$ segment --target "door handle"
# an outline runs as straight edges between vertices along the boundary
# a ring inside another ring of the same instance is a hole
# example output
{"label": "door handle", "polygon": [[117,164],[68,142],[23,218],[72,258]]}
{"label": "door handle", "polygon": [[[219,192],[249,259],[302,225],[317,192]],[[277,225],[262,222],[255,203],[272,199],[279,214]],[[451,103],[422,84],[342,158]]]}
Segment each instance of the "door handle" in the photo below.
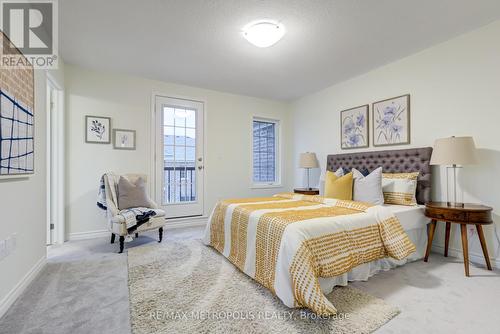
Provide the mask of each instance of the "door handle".
{"label": "door handle", "polygon": [[198,165],[198,170],[201,170],[205,167],[201,165],[199,167]]}

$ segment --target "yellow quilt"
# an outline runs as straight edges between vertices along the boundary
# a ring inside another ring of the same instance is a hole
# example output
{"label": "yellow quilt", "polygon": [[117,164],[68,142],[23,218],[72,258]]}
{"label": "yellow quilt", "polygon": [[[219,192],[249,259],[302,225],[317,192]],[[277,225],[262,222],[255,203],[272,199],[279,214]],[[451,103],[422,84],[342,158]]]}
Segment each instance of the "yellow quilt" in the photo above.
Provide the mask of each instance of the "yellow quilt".
{"label": "yellow quilt", "polygon": [[316,196],[300,195],[286,193],[267,198],[240,199],[220,201],[213,211],[204,236],[204,242],[219,251],[241,270],[274,293],[289,307],[306,307],[320,315],[336,314],[335,306],[326,298],[321,290],[318,279],[322,277],[334,277],[347,272],[359,265],[389,256],[398,260],[406,257],[415,251],[415,247],[409,239],[395,216],[386,208],[353,201],[338,200]]}

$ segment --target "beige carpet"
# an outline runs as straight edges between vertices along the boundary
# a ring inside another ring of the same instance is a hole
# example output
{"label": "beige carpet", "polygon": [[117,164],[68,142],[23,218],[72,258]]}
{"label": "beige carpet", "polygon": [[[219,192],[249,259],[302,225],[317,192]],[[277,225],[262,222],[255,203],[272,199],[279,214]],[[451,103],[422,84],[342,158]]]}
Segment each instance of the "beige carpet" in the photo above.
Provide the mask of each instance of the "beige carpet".
{"label": "beige carpet", "polygon": [[128,250],[129,291],[132,332],[136,334],[149,333],[228,333],[232,332],[257,333],[371,333],[398,314],[399,310],[379,299],[352,287],[337,287],[328,297],[339,310],[339,314],[328,319],[320,319],[306,310],[287,308],[267,290],[242,273],[222,256],[211,248],[205,246],[198,240],[179,240],[156,245],[132,248]]}

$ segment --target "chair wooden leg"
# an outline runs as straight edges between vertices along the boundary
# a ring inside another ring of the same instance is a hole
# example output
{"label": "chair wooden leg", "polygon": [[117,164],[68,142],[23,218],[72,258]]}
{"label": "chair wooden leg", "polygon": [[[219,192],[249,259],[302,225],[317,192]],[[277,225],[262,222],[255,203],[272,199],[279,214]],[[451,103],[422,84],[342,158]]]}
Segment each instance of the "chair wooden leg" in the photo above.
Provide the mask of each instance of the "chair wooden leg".
{"label": "chair wooden leg", "polygon": [[125,240],[124,236],[120,236],[119,239],[120,246],[120,250],[119,253],[123,253],[124,247],[124,238]]}
{"label": "chair wooden leg", "polygon": [[163,235],[163,227],[160,227],[159,230],[159,243],[163,242],[162,241]]}
{"label": "chair wooden leg", "polygon": [[432,220],[429,227],[428,241],[427,245],[426,254],[425,252],[424,262],[427,262],[428,260],[428,259],[432,245],[432,243],[436,226],[436,220]]}
{"label": "chair wooden leg", "polygon": [[446,222],[445,239],[445,245],[444,256],[447,257],[448,257],[448,253],[449,243],[451,228],[451,224],[450,222]]}
{"label": "chair wooden leg", "polygon": [[139,237],[139,233],[135,233],[135,237],[138,238]]}
{"label": "chair wooden leg", "polygon": [[464,262],[465,276],[469,277],[469,267],[468,248],[467,229],[467,225],[465,224],[461,224],[461,233],[462,243]]}
{"label": "chair wooden leg", "polygon": [[113,232],[111,235],[111,243],[112,245],[115,241],[115,235]]}
{"label": "chair wooden leg", "polygon": [[476,227],[480,241],[484,257],[485,257],[485,259],[487,267],[488,270],[492,270],[492,269],[488,253],[487,248],[486,242],[484,237],[483,230],[481,225],[476,225]]}

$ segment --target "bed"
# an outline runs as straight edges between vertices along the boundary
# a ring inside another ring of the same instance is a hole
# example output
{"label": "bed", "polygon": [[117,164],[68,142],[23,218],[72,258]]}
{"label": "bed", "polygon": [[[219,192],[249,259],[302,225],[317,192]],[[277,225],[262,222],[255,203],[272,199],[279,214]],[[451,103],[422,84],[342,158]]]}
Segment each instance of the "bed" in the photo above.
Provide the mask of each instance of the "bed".
{"label": "bed", "polygon": [[417,201],[421,206],[406,207],[393,205],[377,205],[312,196],[283,193],[272,197],[228,200],[219,202],[212,212],[203,240],[205,244],[213,247],[242,271],[270,290],[288,307],[305,307],[320,315],[336,314],[336,307],[325,296],[335,285],[346,285],[348,281],[365,280],[379,271],[386,270],[422,258],[425,247],[427,219],[423,216],[422,204],[430,199],[431,174],[429,164],[432,148],[367,152],[327,156],[327,170],[334,171],[340,167],[347,169],[355,168],[371,171],[380,166],[387,172],[420,172],[417,184]]}

